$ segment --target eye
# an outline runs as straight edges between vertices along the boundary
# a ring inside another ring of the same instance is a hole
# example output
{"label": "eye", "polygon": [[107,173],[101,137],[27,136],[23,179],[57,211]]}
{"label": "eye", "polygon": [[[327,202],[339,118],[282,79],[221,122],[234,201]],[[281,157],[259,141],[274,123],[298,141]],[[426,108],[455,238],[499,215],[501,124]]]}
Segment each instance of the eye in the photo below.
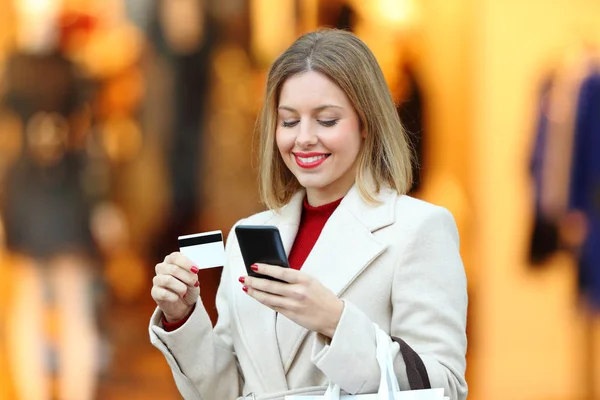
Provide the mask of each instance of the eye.
{"label": "eye", "polygon": [[333,120],[318,120],[319,124],[320,124],[325,127],[332,127],[336,125],[338,123],[339,119],[335,119]]}
{"label": "eye", "polygon": [[282,121],[281,126],[285,128],[293,127],[297,125],[299,121],[289,121],[291,122]]}

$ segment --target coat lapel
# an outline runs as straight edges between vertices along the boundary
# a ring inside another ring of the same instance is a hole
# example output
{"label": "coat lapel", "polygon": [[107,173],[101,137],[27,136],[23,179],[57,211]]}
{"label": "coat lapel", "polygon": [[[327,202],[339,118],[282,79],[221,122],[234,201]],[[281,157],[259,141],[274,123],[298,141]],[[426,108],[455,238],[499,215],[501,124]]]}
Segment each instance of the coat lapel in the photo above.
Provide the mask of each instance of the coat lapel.
{"label": "coat lapel", "polygon": [[[326,287],[339,297],[371,262],[384,252],[386,245],[377,240],[373,232],[394,222],[395,200],[397,196],[396,192],[386,189],[381,189],[379,197],[382,203],[374,206],[366,203],[360,195],[355,185],[348,193],[326,224],[319,238],[302,267],[302,271],[316,278]],[[280,315],[277,320],[277,334],[281,357],[285,373],[287,373],[301,345],[307,337],[308,330],[298,325],[287,318]]]}
{"label": "coat lapel", "polygon": [[[382,203],[375,206],[367,204],[361,197],[356,187],[353,187],[327,222],[319,238],[301,269],[316,278],[326,287],[339,296],[373,260],[385,251],[386,245],[378,241],[372,233],[376,230],[394,223],[394,206],[397,193],[382,188],[379,198]],[[277,313],[246,295],[240,290],[235,296],[237,304],[236,308],[246,347],[257,369],[262,376],[263,391],[274,392],[288,389],[286,375],[308,333],[306,329]],[[275,225],[279,229],[287,256],[289,254],[297,233],[300,221],[304,191],[300,191],[280,211],[264,222],[265,225]],[[246,274],[240,254],[238,261],[234,261],[236,274],[241,276]],[[252,345],[263,342],[261,346]]]}
{"label": "coat lapel", "polygon": [[[240,289],[239,293],[235,293],[237,314],[239,319],[239,326],[243,328],[240,333],[244,338],[247,350],[251,355],[252,361],[262,377],[261,381],[265,392],[276,392],[288,389],[276,331],[276,322],[278,318],[276,312],[243,293]],[[274,225],[278,227],[287,254],[289,254],[298,230],[304,193],[303,191],[297,193],[285,207],[263,223],[267,225]],[[246,272],[241,255],[233,261],[236,276],[246,276]]]}
{"label": "coat lapel", "polygon": [[292,198],[289,203],[278,212],[274,214],[273,218],[265,224],[275,225],[278,229],[287,255],[288,257],[297,234],[300,222],[303,203],[306,191],[302,190],[296,193]]}

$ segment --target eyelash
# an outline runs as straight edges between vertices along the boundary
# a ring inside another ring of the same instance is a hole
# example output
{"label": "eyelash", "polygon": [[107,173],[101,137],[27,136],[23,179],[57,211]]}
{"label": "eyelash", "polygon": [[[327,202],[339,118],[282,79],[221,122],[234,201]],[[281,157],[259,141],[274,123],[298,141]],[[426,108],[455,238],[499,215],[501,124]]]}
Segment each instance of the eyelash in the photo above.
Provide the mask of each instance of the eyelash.
{"label": "eyelash", "polygon": [[334,120],[323,121],[323,120],[318,121],[322,126],[327,127],[331,127],[335,126],[338,122],[339,121],[338,119],[334,119]]}
{"label": "eyelash", "polygon": [[[335,120],[330,120],[326,121],[322,120],[318,120],[319,124],[320,124],[325,127],[331,127],[335,126],[338,122],[340,120],[336,119],[333,119]],[[288,122],[284,121],[282,123],[282,127],[286,128],[293,127],[297,125],[299,121]]]}

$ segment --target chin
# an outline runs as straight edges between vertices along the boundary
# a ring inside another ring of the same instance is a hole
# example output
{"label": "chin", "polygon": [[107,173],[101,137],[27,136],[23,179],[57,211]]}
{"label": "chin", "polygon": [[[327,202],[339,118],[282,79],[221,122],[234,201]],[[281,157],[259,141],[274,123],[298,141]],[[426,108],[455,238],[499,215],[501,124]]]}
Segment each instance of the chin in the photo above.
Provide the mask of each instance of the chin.
{"label": "chin", "polygon": [[308,189],[321,189],[327,186],[328,183],[321,180],[311,179],[303,179],[301,178],[297,180],[303,188]]}

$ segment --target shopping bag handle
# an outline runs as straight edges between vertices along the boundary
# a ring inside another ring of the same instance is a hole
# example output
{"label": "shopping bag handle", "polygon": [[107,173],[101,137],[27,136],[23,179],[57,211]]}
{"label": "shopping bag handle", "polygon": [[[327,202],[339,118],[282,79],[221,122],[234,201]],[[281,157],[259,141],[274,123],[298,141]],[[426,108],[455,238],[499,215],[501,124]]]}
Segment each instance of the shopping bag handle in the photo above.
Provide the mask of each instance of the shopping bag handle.
{"label": "shopping bag handle", "polygon": [[409,383],[410,390],[432,389],[425,365],[419,355],[403,340],[395,336],[391,336],[391,339],[399,344],[402,357],[406,366],[406,370]]}
{"label": "shopping bag handle", "polygon": [[[419,355],[403,340],[393,336],[388,335],[375,324],[374,325],[377,347],[377,360],[381,371],[380,382],[380,386],[378,392],[378,399],[393,399],[395,392],[399,391],[398,381],[394,371],[393,362],[389,346],[390,342],[390,338],[399,344],[401,354],[404,360],[406,367],[410,390],[431,389],[431,385],[427,373],[425,366]],[[332,400],[339,400],[341,396],[339,385],[330,382],[323,399]]]}

